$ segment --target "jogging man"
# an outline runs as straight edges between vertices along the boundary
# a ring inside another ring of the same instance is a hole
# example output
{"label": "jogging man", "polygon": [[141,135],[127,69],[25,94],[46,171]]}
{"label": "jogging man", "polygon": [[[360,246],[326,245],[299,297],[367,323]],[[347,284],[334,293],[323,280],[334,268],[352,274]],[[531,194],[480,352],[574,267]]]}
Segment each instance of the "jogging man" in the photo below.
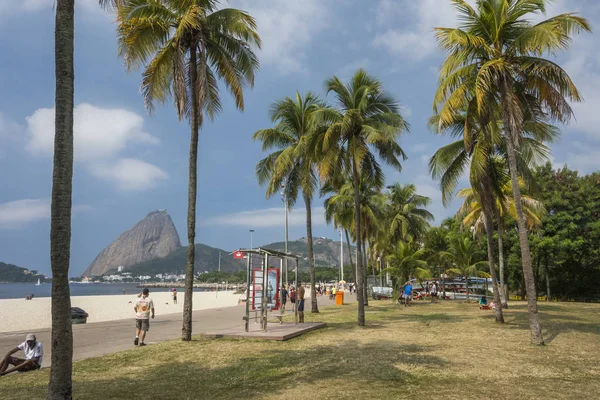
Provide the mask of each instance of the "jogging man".
{"label": "jogging man", "polygon": [[[39,369],[41,367],[43,356],[43,348],[40,342],[38,342],[35,335],[30,333],[26,335],[25,341],[9,352],[0,363],[0,377],[16,371],[25,372]],[[11,356],[18,351],[24,351],[25,359]],[[8,369],[8,368],[11,364],[14,368]]]}
{"label": "jogging man", "polygon": [[150,311],[151,313],[151,318],[154,319],[155,313],[153,302],[149,297],[149,288],[144,288],[141,296],[137,299],[133,310],[136,312],[136,336],[134,341],[134,345],[145,346],[144,340],[150,324],[149,325]]}

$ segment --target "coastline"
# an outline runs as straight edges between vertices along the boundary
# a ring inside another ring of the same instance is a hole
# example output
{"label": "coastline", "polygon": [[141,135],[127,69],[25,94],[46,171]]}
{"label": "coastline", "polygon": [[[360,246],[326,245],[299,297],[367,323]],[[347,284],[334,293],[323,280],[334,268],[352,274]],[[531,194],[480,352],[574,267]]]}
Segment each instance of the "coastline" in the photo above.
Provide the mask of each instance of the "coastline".
{"label": "coastline", "polygon": [[[17,299],[0,299],[0,333],[51,328],[51,297],[38,298],[31,300]],[[71,306],[81,308],[89,314],[88,323],[129,319],[133,319],[135,315],[133,309],[133,305],[136,299],[136,294],[118,295],[78,296],[71,297]],[[218,294],[214,292],[193,292],[193,310],[203,310],[237,305],[240,295],[234,295],[234,291],[219,291]],[[178,304],[173,304],[170,292],[151,292],[150,297],[154,303],[156,315],[179,313],[183,312],[183,291],[178,292]]]}

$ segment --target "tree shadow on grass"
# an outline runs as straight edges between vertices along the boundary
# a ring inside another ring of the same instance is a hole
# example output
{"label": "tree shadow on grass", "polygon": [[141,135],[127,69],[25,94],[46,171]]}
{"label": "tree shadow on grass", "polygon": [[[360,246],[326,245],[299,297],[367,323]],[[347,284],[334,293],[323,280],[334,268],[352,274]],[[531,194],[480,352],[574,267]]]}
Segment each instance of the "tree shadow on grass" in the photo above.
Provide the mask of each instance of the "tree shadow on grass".
{"label": "tree shadow on grass", "polygon": [[[553,308],[557,311],[561,311],[563,314],[556,314],[544,312],[550,310],[548,305],[540,310],[540,316],[545,344],[551,344],[560,334],[569,332],[590,333],[600,336],[600,325],[596,322],[573,315],[564,313],[569,310],[555,306]],[[526,305],[512,308],[511,316],[515,318],[511,324],[520,329],[529,330],[529,319]]]}
{"label": "tree shadow on grass", "polygon": [[[302,384],[311,385],[330,380],[336,384],[343,381],[364,387],[371,385],[400,385],[406,383],[418,383],[421,377],[397,368],[398,363],[435,369],[445,368],[448,362],[434,355],[434,347],[400,344],[394,341],[377,341],[366,343],[348,341],[335,345],[313,347],[301,350],[281,350],[281,346],[273,346],[273,351],[265,350],[248,355],[241,354],[223,361],[224,365],[208,369],[201,360],[189,362],[177,361],[177,354],[173,354],[173,361],[153,366],[145,367],[141,358],[138,372],[124,372],[118,379],[96,379],[87,371],[80,377],[75,374],[74,387],[74,399],[105,399],[170,398],[174,396],[183,399],[259,398],[267,394],[271,396],[281,394]],[[42,387],[37,387],[37,395],[41,394]],[[151,366],[152,360],[146,360]],[[123,367],[116,364],[115,368]]]}

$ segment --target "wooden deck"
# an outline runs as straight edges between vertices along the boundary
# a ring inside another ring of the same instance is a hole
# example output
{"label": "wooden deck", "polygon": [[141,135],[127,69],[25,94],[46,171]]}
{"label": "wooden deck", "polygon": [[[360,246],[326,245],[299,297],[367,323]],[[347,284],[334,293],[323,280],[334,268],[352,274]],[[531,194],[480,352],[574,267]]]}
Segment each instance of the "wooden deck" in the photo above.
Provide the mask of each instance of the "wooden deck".
{"label": "wooden deck", "polygon": [[296,324],[292,323],[276,324],[267,324],[267,333],[260,329],[260,325],[251,323],[249,332],[245,332],[243,327],[239,327],[216,331],[202,333],[200,336],[210,338],[234,338],[257,339],[283,341],[288,340],[308,332],[325,327],[327,323],[300,323]]}

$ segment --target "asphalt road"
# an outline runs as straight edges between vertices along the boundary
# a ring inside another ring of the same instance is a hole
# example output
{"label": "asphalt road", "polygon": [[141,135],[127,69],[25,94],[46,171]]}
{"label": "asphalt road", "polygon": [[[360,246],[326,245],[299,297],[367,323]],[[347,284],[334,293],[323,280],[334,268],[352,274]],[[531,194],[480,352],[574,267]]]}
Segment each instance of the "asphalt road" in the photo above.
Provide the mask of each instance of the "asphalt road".
{"label": "asphalt road", "polygon": [[[73,325],[74,347],[73,361],[77,361],[88,358],[97,357],[134,348],[133,341],[135,337],[135,322],[133,317],[132,319],[76,325]],[[208,331],[212,331],[242,326],[245,307],[241,305],[216,309],[202,310],[193,312],[193,333],[197,334]],[[158,315],[150,323],[150,327],[145,342],[149,344],[176,339],[181,337],[182,313]],[[51,351],[51,329],[44,329],[27,332],[18,332],[0,333],[0,357],[4,355],[24,341],[26,333],[34,333],[44,347],[43,367],[50,367]],[[319,298],[319,305],[323,307],[334,303],[324,296]],[[310,310],[309,299],[307,299],[306,309]],[[350,300],[345,300],[346,303],[355,300],[353,295]],[[22,357],[22,353],[18,352],[15,356]]]}

